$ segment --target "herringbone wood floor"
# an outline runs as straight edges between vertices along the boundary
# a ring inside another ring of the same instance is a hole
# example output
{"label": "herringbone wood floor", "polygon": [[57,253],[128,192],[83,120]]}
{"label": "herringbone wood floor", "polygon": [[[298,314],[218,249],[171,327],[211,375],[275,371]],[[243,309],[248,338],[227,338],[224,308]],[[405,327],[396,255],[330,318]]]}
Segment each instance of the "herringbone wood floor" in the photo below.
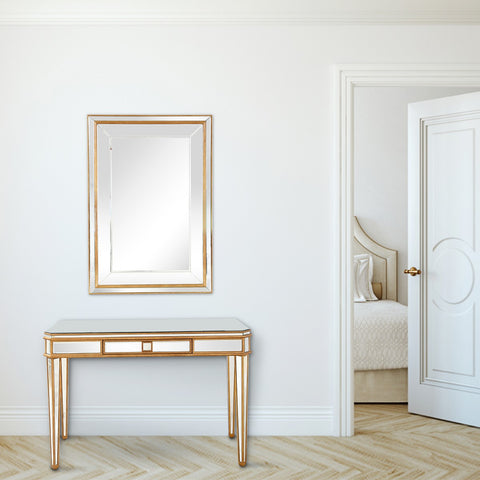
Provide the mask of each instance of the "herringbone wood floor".
{"label": "herringbone wood floor", "polygon": [[480,479],[480,430],[460,425],[408,414],[405,405],[357,405],[356,410],[356,436],[349,438],[317,437],[249,437],[249,455],[247,467],[239,468],[236,461],[236,441],[223,437],[73,437],[61,442],[60,469],[54,472],[49,469],[48,441],[46,437],[0,437],[0,480],[52,479],[67,480],[174,480],[178,479],[213,480],[233,479],[258,480],[321,480],[326,479],[367,480],[402,479],[406,480],[427,479],[472,480]]}

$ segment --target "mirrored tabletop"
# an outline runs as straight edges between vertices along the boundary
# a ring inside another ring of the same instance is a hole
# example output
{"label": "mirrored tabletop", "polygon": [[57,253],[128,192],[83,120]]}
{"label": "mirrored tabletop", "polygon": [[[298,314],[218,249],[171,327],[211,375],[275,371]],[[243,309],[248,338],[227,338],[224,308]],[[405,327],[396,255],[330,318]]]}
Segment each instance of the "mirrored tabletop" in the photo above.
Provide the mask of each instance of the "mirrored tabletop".
{"label": "mirrored tabletop", "polygon": [[244,332],[250,328],[237,319],[233,318],[166,318],[164,319],[90,319],[60,320],[44,332],[48,334],[93,333],[147,333],[170,332]]}

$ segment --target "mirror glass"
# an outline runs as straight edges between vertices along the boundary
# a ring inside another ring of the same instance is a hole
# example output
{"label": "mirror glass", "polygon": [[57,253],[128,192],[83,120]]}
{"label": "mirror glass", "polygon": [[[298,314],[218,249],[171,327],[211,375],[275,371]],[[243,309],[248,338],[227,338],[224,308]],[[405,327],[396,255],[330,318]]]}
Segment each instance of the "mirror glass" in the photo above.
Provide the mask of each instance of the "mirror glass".
{"label": "mirror glass", "polygon": [[168,116],[143,117],[90,115],[88,119],[89,127],[89,175],[90,191],[89,202],[90,224],[90,293],[211,292],[211,116],[172,117]]}

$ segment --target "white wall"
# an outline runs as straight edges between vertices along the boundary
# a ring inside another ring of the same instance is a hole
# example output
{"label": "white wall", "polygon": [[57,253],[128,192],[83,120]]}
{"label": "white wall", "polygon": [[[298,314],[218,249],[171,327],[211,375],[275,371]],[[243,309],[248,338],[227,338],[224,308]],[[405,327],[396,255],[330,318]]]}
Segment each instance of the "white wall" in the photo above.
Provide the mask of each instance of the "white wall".
{"label": "white wall", "polygon": [[264,19],[268,21],[279,19],[291,21],[328,23],[334,21],[375,23],[385,21],[390,23],[421,22],[427,21],[452,23],[458,21],[471,23],[479,20],[480,9],[477,0],[403,0],[399,2],[385,2],[385,0],[337,0],[333,2],[329,0],[244,0],[240,2],[233,0],[164,0],[82,0],[81,2],[73,0],[0,0],[0,13],[10,18],[41,17],[53,18],[54,22],[68,18],[83,18],[96,21],[98,17],[118,19],[126,15],[133,15],[137,21],[140,18],[170,18],[180,21],[190,22],[194,19],[210,20],[225,18],[235,22],[251,19]]}
{"label": "white wall", "polygon": [[475,91],[475,88],[435,87],[359,87],[355,89],[354,110],[354,211],[366,233],[382,245],[398,250],[398,302],[407,305],[407,276],[403,274],[404,268],[408,268],[407,221],[407,169],[408,159],[407,155],[408,137],[407,123],[408,103]]}
{"label": "white wall", "polygon": [[[2,334],[0,338],[0,433],[39,433],[47,431],[45,362],[42,356],[42,331],[60,318],[94,318],[190,316],[237,316],[254,331],[250,389],[251,433],[332,433],[335,347],[332,343],[333,295],[334,166],[332,131],[332,63],[473,62],[478,60],[479,27],[400,26],[328,27],[305,25],[157,26],[109,26],[83,27],[5,26],[0,29],[0,60],[1,222],[0,277]],[[213,113],[214,122],[213,192],[214,196],[213,295],[88,295],[86,117],[87,113]],[[73,360],[71,374],[72,433],[147,432],[146,422],[135,424],[144,408],[161,419],[168,406],[179,406],[176,416],[184,423],[154,423],[160,433],[225,433],[225,424],[213,414],[202,424],[201,413],[226,403],[225,366],[221,359],[171,359]],[[114,410],[112,418],[97,406]],[[115,427],[109,420],[127,419]]]}

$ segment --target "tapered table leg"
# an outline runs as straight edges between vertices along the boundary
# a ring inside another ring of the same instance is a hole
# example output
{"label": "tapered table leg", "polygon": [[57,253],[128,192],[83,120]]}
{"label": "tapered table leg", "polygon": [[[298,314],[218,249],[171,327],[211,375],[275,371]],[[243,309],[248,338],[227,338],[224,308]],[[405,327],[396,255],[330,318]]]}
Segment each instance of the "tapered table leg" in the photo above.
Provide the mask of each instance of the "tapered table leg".
{"label": "tapered table leg", "polygon": [[61,397],[62,419],[62,439],[68,439],[68,419],[69,379],[69,358],[61,358]]}
{"label": "tapered table leg", "polygon": [[244,355],[242,356],[235,356],[236,370],[236,400],[237,424],[238,446],[238,461],[240,466],[245,466],[247,459],[247,423],[248,401],[248,355]]}
{"label": "tapered table leg", "polygon": [[48,399],[49,413],[50,448],[51,460],[51,468],[55,470],[59,467],[59,441],[60,419],[60,408],[61,392],[60,385],[61,375],[60,358],[47,358]]}
{"label": "tapered table leg", "polygon": [[235,357],[233,356],[227,356],[228,376],[228,434],[230,438],[235,438],[235,420],[236,386],[236,378]]}

